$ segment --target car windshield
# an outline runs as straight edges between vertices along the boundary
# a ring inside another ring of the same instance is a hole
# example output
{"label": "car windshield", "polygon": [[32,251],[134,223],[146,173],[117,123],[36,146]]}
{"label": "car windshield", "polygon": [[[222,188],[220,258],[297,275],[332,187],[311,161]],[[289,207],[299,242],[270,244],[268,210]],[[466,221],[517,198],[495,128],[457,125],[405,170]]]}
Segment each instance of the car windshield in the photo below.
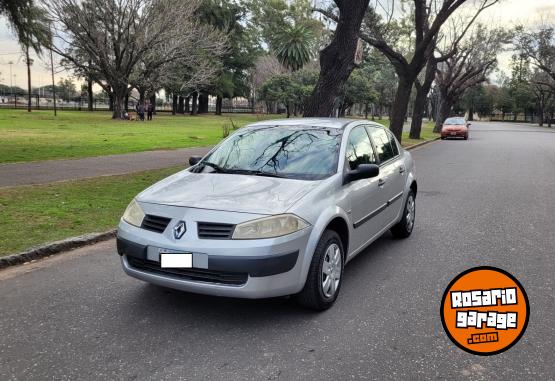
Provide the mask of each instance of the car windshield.
{"label": "car windshield", "polygon": [[238,131],[222,143],[217,149],[207,156],[194,168],[193,172],[247,174],[308,180],[319,180],[330,176],[337,172],[338,154],[340,149],[342,130],[330,128],[299,126],[271,126],[262,128],[248,128]]}
{"label": "car windshield", "polygon": [[465,122],[464,118],[459,117],[455,117],[453,118],[449,118],[445,120],[444,124],[457,125],[464,125],[465,123]]}

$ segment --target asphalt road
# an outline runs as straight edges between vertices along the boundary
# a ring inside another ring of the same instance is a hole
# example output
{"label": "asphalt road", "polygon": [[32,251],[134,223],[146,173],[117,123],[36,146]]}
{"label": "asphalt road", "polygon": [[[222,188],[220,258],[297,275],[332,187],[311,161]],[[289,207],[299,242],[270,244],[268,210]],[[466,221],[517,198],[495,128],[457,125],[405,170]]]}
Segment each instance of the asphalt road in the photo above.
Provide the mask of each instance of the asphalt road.
{"label": "asphalt road", "polygon": [[[438,141],[413,151],[419,175],[416,228],[408,240],[394,240],[386,234],[347,266],[339,300],[333,308],[320,314],[302,310],[287,299],[255,301],[214,298],[167,290],[126,277],[121,271],[113,240],[49,259],[0,272],[0,379],[43,380],[169,380],[188,379],[192,380],[401,379],[483,379],[547,380],[555,378],[555,310],[554,306],[555,242],[555,133],[547,129],[500,124],[474,124],[469,141]],[[450,279],[464,270],[479,265],[493,265],[513,273],[525,287],[531,303],[531,316],[527,331],[519,343],[505,353],[488,357],[474,356],[455,347],[443,332],[439,315],[440,298]]]}

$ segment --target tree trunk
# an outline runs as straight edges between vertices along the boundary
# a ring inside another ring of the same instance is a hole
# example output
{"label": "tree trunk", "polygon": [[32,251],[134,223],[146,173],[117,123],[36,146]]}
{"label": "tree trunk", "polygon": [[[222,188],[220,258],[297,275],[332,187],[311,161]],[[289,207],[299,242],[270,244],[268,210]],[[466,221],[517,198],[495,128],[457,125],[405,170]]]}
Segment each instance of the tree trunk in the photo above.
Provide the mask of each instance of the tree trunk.
{"label": "tree trunk", "polygon": [[452,110],[453,101],[449,99],[443,99],[440,105],[439,110],[439,114],[434,128],[434,132],[439,133],[443,124],[443,122],[450,116],[451,108]]}
{"label": "tree trunk", "polygon": [[365,104],[364,112],[365,116],[365,119],[368,119],[369,109],[369,105],[367,101]]}
{"label": "tree trunk", "polygon": [[87,110],[91,112],[94,110],[93,107],[94,100],[93,87],[93,82],[90,76],[89,76],[87,80],[87,87],[88,105]]}
{"label": "tree trunk", "polygon": [[188,97],[185,97],[184,109],[184,113],[189,113],[190,111],[190,96],[186,96]]}
{"label": "tree trunk", "polygon": [[113,111],[114,109],[114,97],[112,93],[111,93],[108,95],[109,99],[109,111]]}
{"label": "tree trunk", "polygon": [[399,76],[399,80],[394,102],[391,110],[390,123],[390,130],[401,143],[402,137],[402,132],[411,92],[413,82],[404,77]]}
{"label": "tree trunk", "polygon": [[206,94],[200,93],[198,97],[198,113],[208,113],[208,95]]}
{"label": "tree trunk", "polygon": [[539,125],[540,127],[543,126],[544,122],[544,111],[543,102],[540,101],[538,107],[539,105],[538,109]]}
{"label": "tree trunk", "polygon": [[129,95],[128,93],[125,97],[124,109],[127,111],[129,110]]}
{"label": "tree trunk", "polygon": [[198,111],[198,92],[195,91],[194,93],[193,91],[192,98],[191,115],[197,115]]}
{"label": "tree trunk", "polygon": [[474,121],[474,106],[472,104],[469,106],[468,113],[468,121]]}
{"label": "tree trunk", "polygon": [[29,53],[29,47],[27,46],[25,51],[26,57],[27,68],[28,96],[28,100],[27,111],[31,113],[31,108],[32,104],[31,99],[31,71],[30,66],[31,68],[31,63]]}
{"label": "tree trunk", "polygon": [[180,95],[178,98],[178,102],[177,113],[182,114],[184,114],[184,97]]}
{"label": "tree trunk", "polygon": [[220,115],[222,114],[222,110],[223,98],[222,96],[218,95],[216,99],[216,106],[215,115]]}
{"label": "tree trunk", "polygon": [[121,119],[123,114],[124,108],[124,104],[126,95],[127,95],[125,90],[123,89],[114,89],[113,98],[113,108],[112,119]]}
{"label": "tree trunk", "polygon": [[435,77],[437,67],[437,63],[432,57],[428,61],[426,68],[424,81],[421,85],[417,80],[415,81],[416,87],[416,96],[413,107],[411,126],[409,136],[412,139],[421,139],[421,131],[423,118],[425,109],[426,109],[427,99],[432,84]]}
{"label": "tree trunk", "polygon": [[145,100],[145,91],[146,90],[143,89],[139,90],[139,102],[140,104],[144,104]]}
{"label": "tree trunk", "polygon": [[176,115],[177,110],[178,96],[175,94],[173,94],[172,97],[172,115]]}
{"label": "tree trunk", "polygon": [[319,78],[314,90],[307,103],[304,114],[305,117],[311,117],[318,116],[327,117],[332,114],[335,100],[355,66],[354,60],[358,42],[358,35],[363,17],[368,6],[369,0],[352,0],[339,2],[339,20],[332,40],[330,44],[320,52],[320,71]]}

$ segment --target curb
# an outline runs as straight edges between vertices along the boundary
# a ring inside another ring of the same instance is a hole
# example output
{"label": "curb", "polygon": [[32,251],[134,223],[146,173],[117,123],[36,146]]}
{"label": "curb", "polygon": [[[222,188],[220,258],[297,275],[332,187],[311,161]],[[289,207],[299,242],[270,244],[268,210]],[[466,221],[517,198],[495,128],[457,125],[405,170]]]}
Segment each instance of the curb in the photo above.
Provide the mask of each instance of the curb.
{"label": "curb", "polygon": [[21,264],[45,257],[65,251],[89,245],[115,237],[116,231],[117,230],[113,229],[108,231],[99,233],[91,233],[58,241],[35,247],[20,253],[9,255],[4,257],[0,257],[0,269]]}
{"label": "curb", "polygon": [[403,148],[406,150],[411,150],[422,146],[427,144],[431,143],[440,139],[440,137],[436,137],[436,138],[422,142],[410,146]]}

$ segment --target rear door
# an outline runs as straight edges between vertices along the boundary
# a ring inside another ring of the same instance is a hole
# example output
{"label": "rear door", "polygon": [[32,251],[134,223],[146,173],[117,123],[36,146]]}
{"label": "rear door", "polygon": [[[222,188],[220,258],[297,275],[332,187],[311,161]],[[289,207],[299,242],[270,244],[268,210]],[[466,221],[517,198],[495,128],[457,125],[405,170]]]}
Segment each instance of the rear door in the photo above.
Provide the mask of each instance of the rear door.
{"label": "rear door", "polygon": [[380,202],[387,206],[383,211],[383,224],[382,228],[396,220],[399,214],[401,206],[406,174],[406,169],[403,161],[400,155],[400,151],[396,140],[393,136],[390,131],[381,127],[367,126],[370,135],[380,162],[379,189],[379,194]]}
{"label": "rear door", "polygon": [[[378,177],[373,178],[357,180],[344,185],[346,191],[349,196],[351,208],[351,215],[353,226],[352,249],[355,250],[370,240],[373,236],[379,232],[383,223],[381,216],[376,215],[376,211],[381,207],[379,196]],[[377,158],[366,129],[364,126],[357,126],[351,130],[347,142],[345,162],[344,170],[355,170],[359,164],[378,164]]]}

